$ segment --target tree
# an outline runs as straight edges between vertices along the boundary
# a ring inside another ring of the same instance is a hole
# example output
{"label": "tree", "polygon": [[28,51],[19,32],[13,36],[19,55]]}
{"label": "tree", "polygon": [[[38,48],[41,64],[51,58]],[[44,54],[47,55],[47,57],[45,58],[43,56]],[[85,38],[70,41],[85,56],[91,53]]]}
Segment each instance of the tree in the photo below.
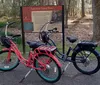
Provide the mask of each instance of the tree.
{"label": "tree", "polygon": [[92,9],[93,15],[93,40],[98,41],[96,40],[100,40],[100,0],[92,0],[92,4],[93,10]]}
{"label": "tree", "polygon": [[85,17],[85,4],[84,0],[81,0],[82,4],[81,8],[82,6],[82,15],[80,16]]}
{"label": "tree", "polygon": [[[68,27],[68,15],[69,13],[71,0],[64,0],[64,10],[65,14],[64,12],[65,16],[65,23],[64,24],[67,29]],[[68,3],[67,4],[67,2],[68,2]]]}

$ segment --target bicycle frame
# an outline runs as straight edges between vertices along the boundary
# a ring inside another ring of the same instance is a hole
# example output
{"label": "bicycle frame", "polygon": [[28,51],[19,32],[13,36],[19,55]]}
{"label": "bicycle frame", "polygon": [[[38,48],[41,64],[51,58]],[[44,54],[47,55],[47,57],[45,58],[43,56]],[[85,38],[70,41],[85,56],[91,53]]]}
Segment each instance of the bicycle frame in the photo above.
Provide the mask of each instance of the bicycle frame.
{"label": "bicycle frame", "polygon": [[[66,54],[61,53],[57,48],[56,51],[57,53],[54,54],[59,58],[59,59],[63,60],[64,61],[74,62],[71,59],[68,59],[68,57],[72,57],[68,55],[70,54],[70,51],[74,51],[74,49],[72,47],[69,47],[68,51],[66,52]],[[51,41],[51,43],[49,41],[48,43],[51,47],[52,45],[56,47],[56,45],[52,39],[49,38],[50,41]],[[62,56],[60,59],[59,55]],[[58,54],[60,54],[58,55]],[[57,54],[58,53],[58,54]],[[65,58],[66,57],[66,58]]]}
{"label": "bicycle frame", "polygon": [[[54,54],[60,59],[64,61],[74,62],[74,61],[72,61],[71,57],[72,57],[75,52],[81,48],[81,49],[84,49],[84,46],[88,46],[89,48],[94,50],[96,48],[97,45],[95,43],[90,43],[88,42],[88,43],[84,42],[82,43],[82,42],[80,42],[73,48],[70,46],[69,49],[67,51],[66,54],[61,53],[57,48],[56,51],[57,53]],[[55,43],[52,39],[51,40],[49,36],[51,33],[53,33],[53,32],[56,33],[56,32],[59,32],[57,31],[57,28],[55,29],[55,28],[52,29],[51,30],[47,30],[48,27],[48,24],[50,24],[50,22],[48,22],[46,23],[41,27],[41,29],[40,29],[40,35],[39,35],[40,40],[42,40],[42,42],[44,42],[45,44],[49,44],[50,46],[54,46],[57,47]],[[70,54],[70,51],[73,51],[73,52],[71,56],[68,55]],[[43,35],[41,35],[41,33],[44,33]],[[62,57],[59,57],[59,55]],[[47,31],[44,30],[46,29]],[[42,39],[41,39],[42,36]],[[57,54],[57,53],[59,53]],[[58,55],[58,54],[60,54]],[[79,44],[80,44],[80,45]],[[87,49],[87,48],[86,48]]]}
{"label": "bicycle frame", "polygon": [[[76,45],[73,49],[71,46],[69,48],[67,51],[66,54],[61,53],[57,48],[55,54],[61,60],[64,61],[74,62],[71,58],[74,52],[76,52],[76,50],[80,49],[80,47]],[[49,40],[48,43],[51,46],[54,46],[57,47],[55,43],[53,40],[49,38]],[[71,56],[69,56],[71,50],[73,52]],[[93,48],[90,48],[94,50],[96,47]],[[87,57],[92,53],[89,53]],[[59,55],[63,57],[59,57]],[[78,63],[81,63],[81,62],[78,62]],[[50,42],[52,42],[50,43]],[[59,53],[57,54],[57,53]],[[58,55],[58,54],[60,54]],[[57,53],[56,52],[57,52]]]}
{"label": "bicycle frame", "polygon": [[[7,61],[11,60],[10,59],[11,53],[11,51],[14,51],[21,63],[28,67],[30,67],[34,69],[41,70],[45,70],[46,69],[46,65],[42,63],[42,62],[37,59],[38,55],[43,54],[45,54],[53,58],[54,60],[55,58],[55,60],[60,67],[61,67],[61,65],[57,58],[56,59],[54,55],[52,55],[52,53],[50,51],[55,49],[54,46],[48,47],[50,48],[43,46],[45,47],[40,46],[40,47],[35,49],[34,52],[32,51],[29,52],[28,59],[26,59],[24,58],[19,50],[16,45],[12,40],[10,40],[11,44],[11,47],[9,48],[5,48],[2,50],[8,50],[9,52],[7,57]],[[34,65],[34,62],[35,58],[44,68],[45,69],[41,68],[43,69],[40,68],[36,68]],[[44,53],[39,51],[42,50],[46,52]],[[46,60],[47,63],[51,62],[47,60]],[[38,50],[39,53],[37,53]],[[51,47],[52,47],[52,48],[51,49]],[[49,49],[49,50],[48,51],[48,49]]]}

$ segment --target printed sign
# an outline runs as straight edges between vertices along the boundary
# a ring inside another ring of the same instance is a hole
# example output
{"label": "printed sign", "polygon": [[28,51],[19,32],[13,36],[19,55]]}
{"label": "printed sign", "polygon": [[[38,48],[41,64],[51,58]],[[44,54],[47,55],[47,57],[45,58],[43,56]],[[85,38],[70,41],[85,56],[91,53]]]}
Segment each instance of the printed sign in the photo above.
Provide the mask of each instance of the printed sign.
{"label": "printed sign", "polygon": [[24,6],[26,7],[22,7],[22,19],[24,32],[39,32],[41,27],[47,22],[50,21],[53,22],[49,24],[48,29],[49,30],[55,27],[57,27],[59,32],[62,32],[62,6],[28,6],[30,7]]}

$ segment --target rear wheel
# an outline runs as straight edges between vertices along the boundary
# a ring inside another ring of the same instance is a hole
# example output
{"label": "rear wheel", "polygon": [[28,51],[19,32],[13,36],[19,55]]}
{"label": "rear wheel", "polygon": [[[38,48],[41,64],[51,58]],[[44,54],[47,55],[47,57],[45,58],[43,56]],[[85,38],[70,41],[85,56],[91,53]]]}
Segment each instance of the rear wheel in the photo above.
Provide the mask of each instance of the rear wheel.
{"label": "rear wheel", "polygon": [[74,66],[75,66],[75,68],[84,74],[87,74],[88,75],[96,73],[99,69],[100,67],[100,58],[98,57],[98,53],[94,50],[81,50],[77,52],[73,55],[73,57],[72,58]]}
{"label": "rear wheel", "polygon": [[13,51],[11,51],[11,55],[9,60],[8,62],[7,58],[9,51],[7,50],[5,51],[0,51],[0,70],[3,71],[9,71],[15,68],[19,65],[19,61],[17,57]]}
{"label": "rear wheel", "polygon": [[[36,70],[36,71],[41,78],[47,82],[52,83],[56,82],[60,79],[61,75],[61,69],[55,61],[56,60],[54,60],[48,56],[46,55],[40,55],[36,61],[35,59],[35,67],[38,68],[42,68],[40,69],[44,68],[46,69],[40,70]],[[38,63],[41,62],[42,62],[42,64]],[[43,65],[44,63],[44,67]]]}

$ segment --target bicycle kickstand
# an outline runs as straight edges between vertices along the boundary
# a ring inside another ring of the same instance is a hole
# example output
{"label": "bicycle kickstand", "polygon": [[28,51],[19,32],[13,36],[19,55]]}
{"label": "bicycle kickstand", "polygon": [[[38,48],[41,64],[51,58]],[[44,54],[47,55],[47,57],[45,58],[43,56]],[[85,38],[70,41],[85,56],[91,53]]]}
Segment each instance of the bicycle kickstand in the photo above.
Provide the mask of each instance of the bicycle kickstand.
{"label": "bicycle kickstand", "polygon": [[32,67],[27,73],[19,82],[20,83],[22,83],[25,78],[26,80],[26,77],[30,74],[33,69]]}
{"label": "bicycle kickstand", "polygon": [[65,67],[62,72],[62,75],[64,73],[70,64],[72,62],[69,62]]}

